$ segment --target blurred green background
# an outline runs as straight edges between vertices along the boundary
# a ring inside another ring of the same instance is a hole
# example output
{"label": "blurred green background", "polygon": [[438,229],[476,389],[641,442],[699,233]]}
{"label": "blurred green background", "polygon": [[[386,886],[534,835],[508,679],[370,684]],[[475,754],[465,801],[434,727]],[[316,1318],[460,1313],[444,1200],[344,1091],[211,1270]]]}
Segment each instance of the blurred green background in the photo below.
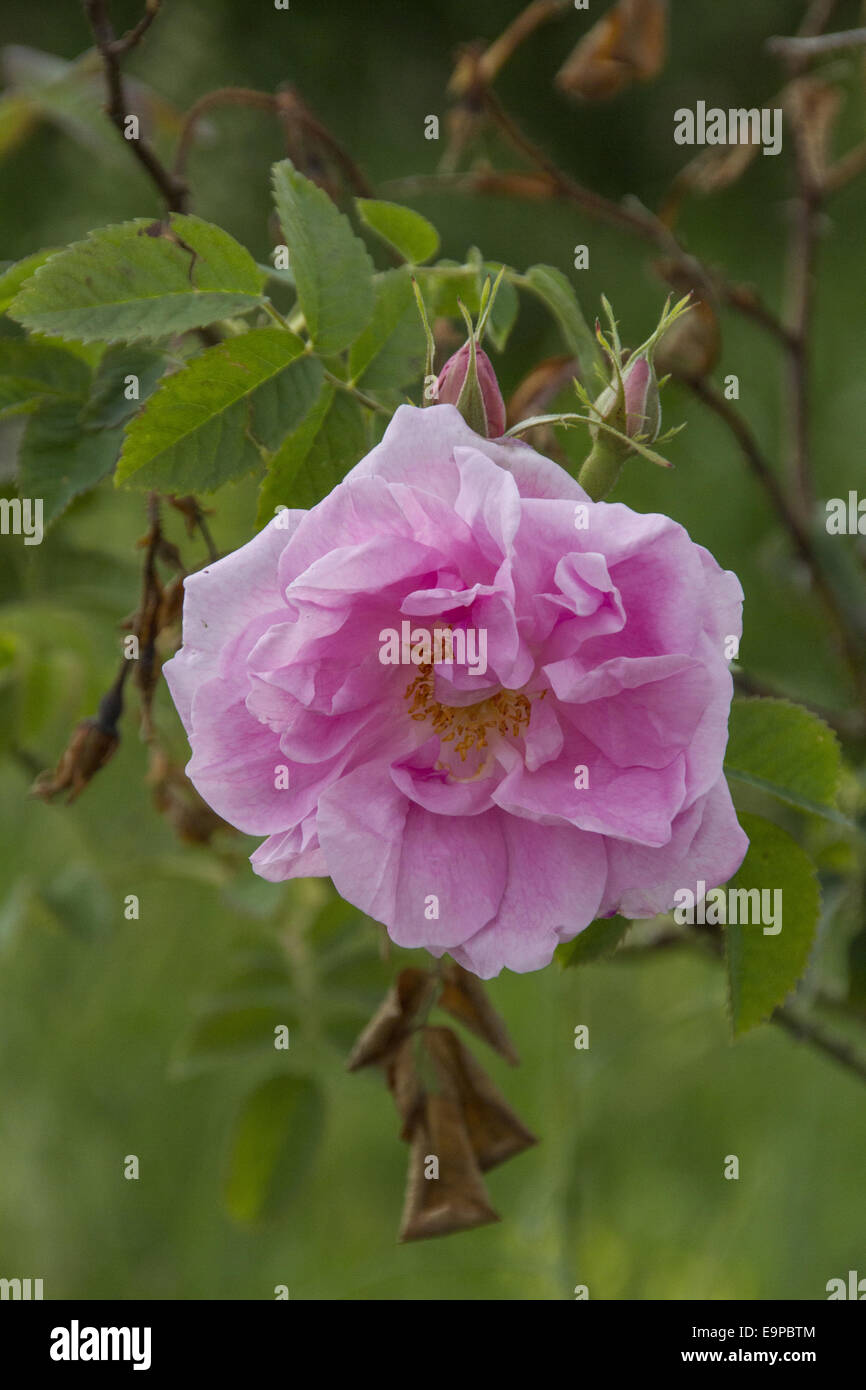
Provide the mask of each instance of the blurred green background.
{"label": "blurred green background", "polygon": [[[489,986],[523,1056],[519,1072],[490,1061],[489,1068],[541,1142],[488,1180],[501,1225],[414,1246],[396,1247],[406,1159],[391,1101],[378,1075],[344,1073],[345,1049],[392,979],[372,927],[358,922],[320,967],[314,950],[295,963],[304,1000],[286,1067],[319,1078],[326,1096],[324,1122],[308,1174],[288,1192],[281,1214],[251,1231],[231,1223],[220,1202],[233,1118],[253,1078],[273,1071],[273,1057],[251,1055],[223,1066],[183,1064],[183,1044],[197,1009],[234,974],[267,976],[275,944],[287,938],[296,955],[310,894],[254,882],[239,837],[215,851],[181,847],[152,806],[133,720],[116,758],[71,809],[27,799],[33,766],[53,766],[76,720],[91,713],[116,668],[119,624],[136,604],[142,500],[105,485],[73,507],[40,548],[3,541],[0,814],[0,1276],[44,1278],[46,1298],[269,1298],[280,1283],[297,1299],[569,1299],[577,1283],[604,1299],[824,1298],[826,1281],[866,1262],[862,1181],[866,1118],[863,1090],[851,1076],[769,1026],[731,1046],[719,967],[669,952],[652,961],[503,977]],[[181,109],[221,84],[273,89],[290,80],[387,197],[387,180],[434,170],[442,148],[422,138],[425,115],[446,112],[445,90],[458,44],[497,34],[521,6],[488,0],[334,4],[170,0],[128,69]],[[552,76],[590,20],[579,13],[537,31],[496,87],[504,103],[565,168],[613,198],[633,193],[652,208],[684,160],[672,137],[674,109],[701,100],[724,106],[772,105],[779,71],[761,47],[766,34],[793,32],[804,12],[800,0],[758,0],[736,7],[709,0],[673,0],[671,56],[661,77],[605,105],[575,108],[553,89]],[[665,419],[689,426],[669,448],[675,471],[633,465],[617,494],[639,510],[665,510],[740,575],[746,594],[743,667],[789,693],[844,712],[851,693],[802,577],[729,436],[687,396],[670,388]],[[606,292],[632,344],[651,331],[665,293],[642,248],[566,206],[429,194],[412,200],[442,231],[444,254],[462,258],[469,244],[518,267],[543,260],[571,275],[589,315]],[[90,148],[47,121],[0,159],[0,261],[81,237],[91,227],[160,211],[156,195],[110,130]],[[825,220],[815,342],[815,471],[822,498],[864,487],[863,274],[864,180],[836,198]],[[262,261],[269,255],[269,164],[284,153],[280,130],[265,113],[218,110],[189,164],[194,212],[227,228]],[[692,246],[779,302],[791,170],[789,154],[757,160],[733,190],[687,207],[680,227]],[[777,356],[761,331],[727,316],[717,376],[739,374],[742,409],[776,466],[783,412]],[[89,46],[84,20],[70,0],[3,5],[0,39],[71,59]],[[526,302],[500,373],[506,393],[538,357],[562,350],[543,311]],[[255,489],[240,484],[221,495],[211,525],[220,550],[240,545],[254,530]],[[865,95],[858,63],[845,60],[839,149],[863,137]],[[182,735],[164,690],[158,705],[160,725],[184,758]],[[589,244],[591,269],[573,271],[572,246]],[[136,19],[139,5],[114,3],[117,28]],[[0,435],[0,468],[9,472],[14,433]],[[140,895],[141,919],[124,921],[123,898]],[[574,1026],[589,1024],[591,1049],[574,1051]],[[740,1181],[723,1179],[725,1155],[740,1156]],[[140,1157],[140,1180],[123,1179],[125,1155]],[[839,28],[857,19],[858,5],[838,5]],[[494,145],[490,153],[506,168],[515,160]]]}

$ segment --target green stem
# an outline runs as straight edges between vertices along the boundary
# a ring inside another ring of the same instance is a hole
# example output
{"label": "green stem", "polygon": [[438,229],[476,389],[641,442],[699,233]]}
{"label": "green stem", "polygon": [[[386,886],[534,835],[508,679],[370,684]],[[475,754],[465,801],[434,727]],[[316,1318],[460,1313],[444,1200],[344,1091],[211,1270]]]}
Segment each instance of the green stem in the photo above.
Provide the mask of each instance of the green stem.
{"label": "green stem", "polygon": [[625,458],[609,448],[606,441],[598,438],[578,473],[578,482],[593,501],[602,501],[614,487],[619,478]]}
{"label": "green stem", "polygon": [[326,380],[337,388],[350,395],[360,404],[376,413],[384,416],[390,420],[393,413],[385,406],[357,388],[353,383],[347,382],[325,369],[324,374]]}
{"label": "green stem", "polygon": [[283,328],[289,331],[292,331],[288,320],[280,313],[269,299],[265,299],[264,303],[264,307],[267,313]]}

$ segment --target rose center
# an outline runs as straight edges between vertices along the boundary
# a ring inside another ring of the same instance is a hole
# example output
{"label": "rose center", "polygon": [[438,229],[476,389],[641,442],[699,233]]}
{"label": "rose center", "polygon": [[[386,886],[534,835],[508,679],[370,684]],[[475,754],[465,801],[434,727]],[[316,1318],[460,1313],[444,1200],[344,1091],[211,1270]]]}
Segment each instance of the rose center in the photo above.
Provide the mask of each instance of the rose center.
{"label": "rose center", "polygon": [[451,743],[463,763],[470,753],[476,753],[488,748],[488,734],[495,733],[519,737],[529,724],[531,713],[531,704],[528,696],[520,691],[503,690],[474,704],[463,706],[447,706],[434,698],[434,665],[420,665],[418,674],[408,685],[405,692],[410,717],[417,722],[429,720],[442,743]]}

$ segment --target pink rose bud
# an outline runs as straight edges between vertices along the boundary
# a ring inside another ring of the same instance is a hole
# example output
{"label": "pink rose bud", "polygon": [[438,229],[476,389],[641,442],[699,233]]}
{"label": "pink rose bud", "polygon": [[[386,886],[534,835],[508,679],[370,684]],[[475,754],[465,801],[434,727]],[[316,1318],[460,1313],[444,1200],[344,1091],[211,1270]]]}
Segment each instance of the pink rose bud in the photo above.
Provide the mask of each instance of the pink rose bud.
{"label": "pink rose bud", "polygon": [[499,438],[506,431],[506,409],[494,369],[487,354],[478,346],[475,350],[475,376],[473,381],[471,345],[469,341],[447,361],[438,377],[436,398],[439,404],[456,404],[472,429],[487,438]]}
{"label": "pink rose bud", "polygon": [[639,356],[628,363],[623,374],[626,411],[626,432],[631,439],[640,434],[647,437],[649,443],[657,438],[661,425],[661,412],[658,385],[653,365],[647,357]]}
{"label": "pink rose bud", "polygon": [[[632,357],[622,370],[625,422],[619,426],[630,439],[641,435],[647,443],[652,443],[658,436],[661,425],[661,410],[657,378],[652,364],[647,356],[640,354]],[[604,419],[618,423],[613,417],[617,412],[617,388],[612,385],[605,389],[594,405]]]}

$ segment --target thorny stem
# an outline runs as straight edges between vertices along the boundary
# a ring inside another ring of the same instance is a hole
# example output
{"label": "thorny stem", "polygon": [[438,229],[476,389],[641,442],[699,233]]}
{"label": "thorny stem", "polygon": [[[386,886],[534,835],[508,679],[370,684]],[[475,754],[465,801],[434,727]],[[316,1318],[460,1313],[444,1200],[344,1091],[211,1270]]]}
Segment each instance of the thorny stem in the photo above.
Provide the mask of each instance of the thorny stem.
{"label": "thorny stem", "polygon": [[187,185],[166,169],[148,143],[142,137],[127,140],[124,127],[129,111],[119,59],[132,49],[149,27],[159,10],[160,0],[148,0],[145,16],[127,35],[117,40],[108,12],[107,0],[84,0],[84,9],[99,51],[102,57],[108,95],[107,114],[133,155],[143,166],[165,202],[169,211],[182,213],[186,210],[188,195]]}
{"label": "thorny stem", "polygon": [[[552,6],[531,6],[484,54],[465,54],[452,84],[459,92],[461,99],[475,106],[483,105],[511,145],[547,177],[551,194],[576,204],[593,217],[630,231],[660,250],[707,292],[711,292],[782,340],[787,336],[784,326],[751,288],[731,283],[690,254],[662,220],[635,202],[630,205],[619,204],[584,186],[563,171],[521,128],[496,97],[489,83],[505,60],[499,52],[501,44],[506,57],[510,57],[517,45],[542,19],[550,17],[559,7]],[[496,192],[496,181],[514,177],[485,171],[479,174],[437,176],[453,187],[482,192]],[[520,24],[531,17],[532,23]]]}
{"label": "thorny stem", "polygon": [[[486,83],[492,82],[521,44],[539,27],[550,20],[565,15],[574,9],[573,0],[533,0],[507,27],[499,37],[487,47],[478,60],[479,74]],[[471,69],[459,63],[452,82],[452,91],[462,96],[472,82]],[[471,64],[471,58],[467,56],[467,62]]]}
{"label": "thorny stem", "polygon": [[392,413],[389,409],[359,389],[352,383],[344,380],[325,369],[324,374],[326,380],[338,389],[351,396],[360,404],[366,408],[385,417],[390,421]]}
{"label": "thorny stem", "polygon": [[825,35],[785,37],[777,36],[767,39],[767,50],[773,54],[786,58],[804,60],[844,51],[858,47],[866,46],[866,27]]}
{"label": "thorny stem", "polygon": [[365,176],[343,146],[317,118],[292,87],[287,87],[276,94],[277,109],[288,132],[297,127],[301,132],[312,136],[322,148],[326,150],[338,165],[355,195],[363,197],[372,197],[372,190]]}
{"label": "thorny stem", "polygon": [[783,1028],[799,1040],[808,1042],[866,1082],[866,1060],[851,1043],[815,1020],[807,1018],[785,1004],[777,1009],[770,1018],[772,1022]]}
{"label": "thorny stem", "polygon": [[209,92],[196,101],[185,115],[176,150],[173,170],[174,178],[181,179],[184,174],[196,127],[202,116],[215,107],[229,105],[252,107],[276,113],[278,109],[277,99],[274,95],[254,89],[235,87],[224,87]]}
{"label": "thorny stem", "polygon": [[[814,507],[815,499],[811,470],[810,423],[810,343],[812,323],[819,221],[823,199],[822,191],[813,181],[809,156],[806,117],[795,108],[792,112],[796,193],[787,257],[787,283],[785,320],[789,334],[786,377],[790,448],[788,475],[791,494],[802,518],[807,519]],[[832,12],[835,0],[813,0],[800,27],[799,41],[808,45],[820,42],[820,32]],[[790,78],[795,79],[804,67],[805,57],[794,50],[785,54]]]}
{"label": "thorny stem", "polygon": [[766,459],[748,424],[726,399],[704,378],[677,376],[679,380],[705,405],[722,420],[733,435],[753,473],[764,489],[799,557],[808,568],[814,588],[831,620],[841,650],[856,687],[862,708],[866,711],[866,680],[860,648],[850,629],[834,589],[826,577],[815,552],[807,528]]}

